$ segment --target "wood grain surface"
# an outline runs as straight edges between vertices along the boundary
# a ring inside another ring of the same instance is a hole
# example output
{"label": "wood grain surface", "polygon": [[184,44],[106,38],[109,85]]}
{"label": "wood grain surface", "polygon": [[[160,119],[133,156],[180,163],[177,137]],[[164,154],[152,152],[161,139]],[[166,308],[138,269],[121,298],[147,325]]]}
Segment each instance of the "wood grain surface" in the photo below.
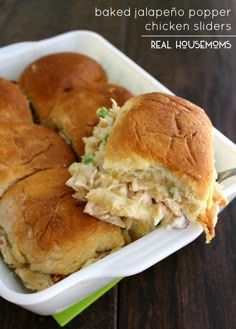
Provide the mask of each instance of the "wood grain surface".
{"label": "wood grain surface", "polygon": [[[207,246],[203,235],[189,245],[142,273],[123,279],[119,284],[66,326],[69,329],[209,329],[236,329],[236,202],[234,201],[221,214],[216,230],[216,238]],[[236,48],[236,38],[229,39],[232,45],[231,49],[181,50],[163,50],[150,49],[150,39],[141,37],[144,32],[144,25],[151,17],[137,20],[130,17],[94,17],[94,7],[104,8],[109,7],[125,9],[129,6],[144,8],[144,1],[118,1],[112,0],[108,2],[95,0],[84,1],[80,0],[0,0],[0,47],[17,42],[38,40],[50,37],[68,31],[83,29],[95,31],[102,35],[175,93],[196,103],[204,108],[213,122],[214,126],[236,143],[236,74],[235,70]],[[58,324],[50,317],[39,316],[6,301],[0,297],[0,328],[5,329],[30,328],[34,329],[45,328],[49,329],[58,328]],[[233,25],[230,34],[236,33],[236,0],[214,1],[178,0],[174,2],[161,1],[148,1],[148,8],[196,8],[220,8],[231,9],[231,15],[227,20]],[[215,31],[215,35],[224,33]]]}

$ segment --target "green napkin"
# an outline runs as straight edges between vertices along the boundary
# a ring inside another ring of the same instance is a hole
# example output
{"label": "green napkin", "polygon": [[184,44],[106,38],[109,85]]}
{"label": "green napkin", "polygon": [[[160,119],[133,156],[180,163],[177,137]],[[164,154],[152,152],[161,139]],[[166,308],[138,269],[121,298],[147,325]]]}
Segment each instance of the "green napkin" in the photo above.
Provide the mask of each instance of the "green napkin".
{"label": "green napkin", "polygon": [[60,326],[64,326],[65,325],[78,315],[89,306],[103,295],[120,281],[123,278],[118,278],[110,283],[99,290],[93,293],[87,297],[80,301],[74,304],[68,308],[60,312],[53,315],[53,318],[57,321]]}

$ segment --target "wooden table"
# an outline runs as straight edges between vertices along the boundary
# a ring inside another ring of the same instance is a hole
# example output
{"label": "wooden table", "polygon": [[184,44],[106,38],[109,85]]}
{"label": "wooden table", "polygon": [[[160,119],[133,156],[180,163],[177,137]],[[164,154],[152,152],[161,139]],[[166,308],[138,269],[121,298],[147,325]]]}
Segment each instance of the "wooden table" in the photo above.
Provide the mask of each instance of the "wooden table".
{"label": "wooden table", "polygon": [[[104,296],[67,325],[67,329],[117,329],[121,328],[144,329],[236,329],[236,203],[234,200],[220,216],[216,231],[216,237],[210,245],[206,245],[203,235],[186,247],[142,273],[122,280],[120,284]],[[150,49],[150,38],[142,38],[141,34],[148,33],[144,29],[145,24],[155,19],[149,17],[136,19],[129,17],[94,17],[94,7],[105,8],[105,1],[59,0],[20,0],[22,1],[6,0],[0,2],[0,46],[4,46],[15,42],[47,38],[71,30],[86,29],[97,31],[175,93],[192,101],[205,108],[215,127],[236,143],[236,76],[235,72],[236,42],[235,38],[228,38],[232,45],[231,49],[182,50],[178,49]],[[27,311],[0,298],[0,329],[25,328],[57,328],[58,326],[52,317],[43,317]],[[232,23],[232,31],[205,32],[207,34],[235,33],[236,6],[234,0],[198,1],[198,7],[194,0],[184,1],[179,0],[174,3],[175,8],[219,8],[231,9],[230,17],[215,18],[214,21]],[[129,7],[128,0],[120,1],[110,0],[109,7],[125,9]],[[148,2],[148,8],[170,8],[164,0]],[[139,8],[145,7],[143,2],[139,0],[132,6]],[[171,18],[165,17],[162,22],[168,22]],[[182,20],[172,17],[174,23]],[[222,41],[227,39],[213,38]]]}

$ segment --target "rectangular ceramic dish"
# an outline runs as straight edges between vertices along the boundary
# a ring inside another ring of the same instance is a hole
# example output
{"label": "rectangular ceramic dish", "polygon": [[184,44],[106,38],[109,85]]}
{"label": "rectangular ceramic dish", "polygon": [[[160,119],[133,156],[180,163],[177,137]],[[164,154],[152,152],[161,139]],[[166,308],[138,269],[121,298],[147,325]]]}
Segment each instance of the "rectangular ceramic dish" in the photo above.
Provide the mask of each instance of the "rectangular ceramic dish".
{"label": "rectangular ceramic dish", "polygon": [[[0,295],[7,300],[39,314],[50,315],[58,312],[66,308],[114,280],[118,278],[132,275],[144,270],[193,241],[203,232],[200,224],[190,224],[187,229],[180,230],[167,230],[160,228],[137,241],[108,256],[94,264],[75,273],[42,292],[32,293],[27,291],[0,258]],[[152,91],[171,92],[98,34],[88,31],[74,31],[45,40],[36,42],[24,42],[5,47],[0,50],[0,76],[10,79],[17,80],[23,69],[34,60],[46,54],[64,51],[73,51],[83,53],[90,56],[99,62],[105,69],[108,74],[110,81],[120,84],[128,88],[135,94]],[[221,170],[236,166],[236,145],[215,129],[215,142],[216,164],[217,170]],[[228,180],[224,190],[227,197],[232,200],[236,194],[236,177]]]}

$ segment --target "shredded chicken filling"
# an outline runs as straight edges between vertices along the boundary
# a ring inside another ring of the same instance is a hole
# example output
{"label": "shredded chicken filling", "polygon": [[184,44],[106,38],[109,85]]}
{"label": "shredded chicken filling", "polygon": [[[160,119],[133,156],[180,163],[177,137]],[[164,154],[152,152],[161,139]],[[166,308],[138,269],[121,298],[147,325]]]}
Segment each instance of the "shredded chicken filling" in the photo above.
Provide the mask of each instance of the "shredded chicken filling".
{"label": "shredded chicken filling", "polygon": [[[120,181],[111,176],[103,169],[104,155],[104,147],[111,131],[117,114],[120,109],[114,101],[113,106],[105,117],[101,117],[98,125],[94,128],[93,135],[84,139],[85,147],[85,154],[83,158],[83,162],[72,164],[69,169],[72,177],[68,180],[67,184],[75,190],[75,198],[82,202],[86,202],[85,212],[100,219],[114,224],[124,228],[130,228],[133,222],[138,219],[145,220],[149,229],[153,229],[162,221],[169,228],[174,227],[183,228],[188,224],[188,220],[183,214],[181,206],[181,197],[177,190],[174,194],[169,191],[164,190],[157,194],[158,187],[154,189],[149,187],[145,181],[140,180],[135,177],[129,181]],[[95,201],[94,192],[97,197],[99,191],[99,203]],[[114,204],[111,203],[111,199],[116,200]],[[137,218],[138,213],[141,218]],[[164,196],[161,199],[160,194]],[[160,185],[159,189],[163,189]]]}
{"label": "shredded chicken filling", "polygon": [[[75,190],[74,197],[80,201],[86,203],[84,211],[100,219],[119,226],[123,228],[129,229],[134,225],[142,225],[146,226],[146,230],[144,234],[153,229],[161,222],[166,228],[185,228],[192,219],[187,217],[183,208],[183,204],[187,201],[186,197],[182,195],[176,186],[168,187],[160,183],[156,186],[150,186],[148,182],[143,179],[133,175],[129,180],[118,180],[107,173],[103,168],[104,158],[104,148],[110,134],[117,115],[120,109],[114,101],[111,109],[104,111],[108,114],[101,116],[98,124],[94,129],[92,136],[84,138],[85,148],[85,154],[82,162],[72,164],[69,169],[71,176],[67,183],[70,186]],[[215,233],[214,228],[216,223],[219,206],[224,206],[228,203],[224,197],[220,187],[215,181],[212,185],[207,204],[205,209],[193,219],[201,223],[206,234],[208,243],[213,238]],[[97,112],[99,116],[100,109]]]}

